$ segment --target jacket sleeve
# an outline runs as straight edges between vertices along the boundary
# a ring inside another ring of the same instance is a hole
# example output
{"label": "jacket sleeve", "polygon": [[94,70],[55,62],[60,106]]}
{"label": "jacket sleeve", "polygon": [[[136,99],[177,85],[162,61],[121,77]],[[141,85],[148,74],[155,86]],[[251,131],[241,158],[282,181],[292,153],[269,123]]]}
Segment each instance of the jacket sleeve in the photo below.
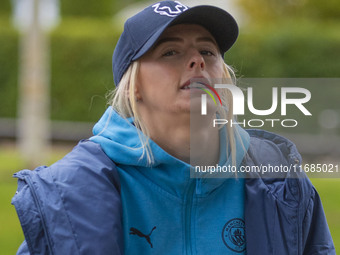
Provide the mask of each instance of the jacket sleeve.
{"label": "jacket sleeve", "polygon": [[119,177],[114,163],[108,158],[97,144],[89,141],[81,143],[70,153],[61,160],[49,167],[39,167],[33,171],[24,170],[14,174],[18,181],[18,188],[12,202],[16,209],[25,237],[25,241],[19,249],[17,254],[46,255],[56,255],[73,254],[92,255],[111,254],[118,255],[122,254],[122,245],[121,209]]}
{"label": "jacket sleeve", "polygon": [[304,247],[303,254],[308,255],[318,254],[319,255],[336,255],[335,250],[331,235],[329,230],[324,212],[320,198],[317,192],[313,186],[312,195],[309,201],[306,213],[303,222],[303,235]]}
{"label": "jacket sleeve", "polygon": [[49,249],[48,233],[44,227],[44,216],[41,210],[40,201],[36,195],[35,197],[32,183],[29,179],[24,177],[24,173],[30,173],[29,170],[25,170],[15,175],[18,176],[18,187],[15,195],[12,200],[12,204],[14,205],[24,233],[25,240],[18,250],[18,254],[50,254]]}

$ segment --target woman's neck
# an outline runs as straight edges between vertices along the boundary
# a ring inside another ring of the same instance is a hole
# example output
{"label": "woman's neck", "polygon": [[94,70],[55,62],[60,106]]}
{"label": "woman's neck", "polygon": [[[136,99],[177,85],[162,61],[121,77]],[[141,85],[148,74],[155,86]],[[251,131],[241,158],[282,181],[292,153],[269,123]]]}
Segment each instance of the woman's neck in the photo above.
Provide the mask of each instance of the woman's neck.
{"label": "woman's neck", "polygon": [[219,133],[218,128],[212,126],[212,119],[216,115],[210,117],[198,115],[194,117],[189,114],[184,114],[180,116],[178,114],[174,115],[170,115],[156,118],[152,116],[144,116],[143,121],[148,129],[151,139],[159,145],[163,149],[171,155],[181,160],[194,166],[206,166],[218,164],[219,154]]}

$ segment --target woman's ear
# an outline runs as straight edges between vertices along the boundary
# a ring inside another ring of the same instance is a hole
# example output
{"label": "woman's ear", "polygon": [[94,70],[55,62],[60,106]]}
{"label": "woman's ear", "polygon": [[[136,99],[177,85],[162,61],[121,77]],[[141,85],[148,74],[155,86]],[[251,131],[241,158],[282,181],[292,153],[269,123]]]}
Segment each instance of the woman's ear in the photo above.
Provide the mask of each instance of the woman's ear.
{"label": "woman's ear", "polygon": [[139,83],[137,83],[135,87],[135,91],[134,89],[135,94],[135,98],[137,102],[142,101],[142,96],[141,96]]}

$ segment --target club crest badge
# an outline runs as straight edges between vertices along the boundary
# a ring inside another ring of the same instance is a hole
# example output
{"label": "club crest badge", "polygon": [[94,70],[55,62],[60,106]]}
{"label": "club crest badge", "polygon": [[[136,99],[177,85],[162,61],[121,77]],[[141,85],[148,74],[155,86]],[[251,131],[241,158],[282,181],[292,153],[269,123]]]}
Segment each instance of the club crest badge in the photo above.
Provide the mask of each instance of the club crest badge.
{"label": "club crest badge", "polygon": [[153,5],[151,6],[154,8],[154,12],[159,14],[161,15],[165,15],[171,17],[175,17],[189,8],[177,1],[173,1],[177,4],[174,6],[168,6],[161,2]]}
{"label": "club crest badge", "polygon": [[241,253],[241,252],[245,251],[246,247],[245,230],[245,224],[243,220],[239,218],[234,218],[227,222],[224,226],[222,232],[222,239],[225,245],[231,250],[235,252]]}

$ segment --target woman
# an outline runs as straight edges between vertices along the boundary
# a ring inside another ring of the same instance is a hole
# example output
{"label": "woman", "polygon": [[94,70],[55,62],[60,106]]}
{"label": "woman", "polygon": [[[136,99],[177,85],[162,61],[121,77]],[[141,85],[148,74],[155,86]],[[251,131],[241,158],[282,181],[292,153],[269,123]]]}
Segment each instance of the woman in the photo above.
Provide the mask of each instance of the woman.
{"label": "woman", "polygon": [[223,106],[218,106],[211,100],[207,100],[207,114],[201,114],[201,99],[204,91],[212,90],[215,79],[230,81],[230,69],[223,63],[223,55],[235,42],[238,32],[237,24],[227,12],[212,6],[187,7],[176,1],[163,1],[150,6],[128,20],[113,55],[113,71],[116,88],[112,104],[94,128],[94,136],[89,140],[81,141],[72,152],[50,167],[41,167],[33,171],[24,170],[15,175],[19,180],[18,190],[11,203],[15,205],[26,239],[17,254],[335,254],[334,248],[318,194],[305,176],[299,172],[286,173],[284,178],[269,178],[255,174],[246,179],[240,172],[206,178],[205,173],[197,173],[192,179],[190,175],[195,166],[232,166],[237,169],[245,165],[295,165],[301,162],[295,147],[291,142],[277,135],[261,131],[246,131],[236,126],[213,128],[210,120],[219,116],[232,116],[231,98],[226,90],[217,90]]}

